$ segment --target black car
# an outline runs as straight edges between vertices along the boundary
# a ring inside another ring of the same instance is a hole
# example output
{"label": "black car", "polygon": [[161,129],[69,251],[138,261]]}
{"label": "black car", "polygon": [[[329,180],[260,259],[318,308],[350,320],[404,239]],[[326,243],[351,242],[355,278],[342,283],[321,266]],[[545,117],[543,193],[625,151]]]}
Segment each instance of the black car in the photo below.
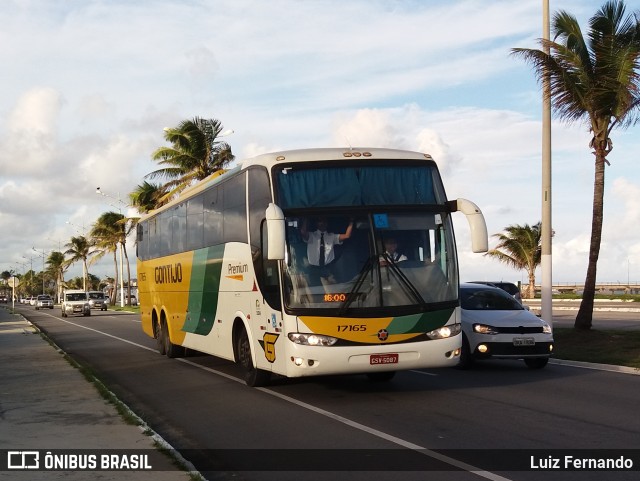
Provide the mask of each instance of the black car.
{"label": "black car", "polygon": [[511,295],[522,304],[522,299],[521,295],[520,290],[516,284],[510,282],[496,281],[469,281],[470,283],[477,284],[482,284],[499,288],[505,291]]}

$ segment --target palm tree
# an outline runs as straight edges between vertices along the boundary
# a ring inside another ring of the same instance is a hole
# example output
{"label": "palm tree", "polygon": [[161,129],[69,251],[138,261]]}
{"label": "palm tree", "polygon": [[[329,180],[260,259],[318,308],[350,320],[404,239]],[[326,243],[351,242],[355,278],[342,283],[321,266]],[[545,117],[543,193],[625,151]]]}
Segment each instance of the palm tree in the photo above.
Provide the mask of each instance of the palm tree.
{"label": "palm tree", "polygon": [[129,195],[131,205],[137,208],[139,212],[146,213],[163,205],[167,202],[166,198],[168,191],[163,185],[151,183],[145,180],[143,183],[138,185]]}
{"label": "palm tree", "polygon": [[[108,252],[113,252],[115,271],[116,287],[119,279],[116,255],[117,248],[121,246],[123,255],[126,260],[127,273],[128,277],[128,289],[127,304],[130,303],[131,276],[130,267],[126,246],[126,241],[131,229],[129,221],[123,214],[112,212],[106,212],[99,217],[93,226],[90,233],[95,242],[97,248],[96,255],[96,259],[100,258]],[[112,302],[115,303],[115,294],[118,289],[114,289],[112,293]]]}
{"label": "palm tree", "polygon": [[88,270],[87,265],[87,260],[93,253],[92,249],[93,245],[86,237],[83,236],[71,237],[70,242],[65,245],[66,250],[64,254],[71,257],[66,262],[68,266],[78,261],[82,261],[83,269],[83,288],[86,292]]}
{"label": "palm tree", "polygon": [[52,251],[47,259],[46,263],[47,263],[49,272],[50,272],[55,280],[57,297],[57,301],[60,302],[61,298],[61,293],[64,283],[64,274],[67,268],[67,263],[66,265],[64,254],[58,251]]}
{"label": "palm tree", "polygon": [[168,147],[160,147],[152,154],[152,158],[164,167],[149,174],[145,177],[152,178],[162,177],[170,180],[163,186],[168,190],[167,198],[179,192],[196,181],[201,180],[222,169],[234,159],[230,146],[225,142],[218,140],[223,128],[219,120],[213,119],[203,119],[198,117],[188,120],[182,121],[177,128],[165,128],[164,138],[172,145]]}
{"label": "palm tree", "polygon": [[531,227],[527,224],[521,225],[511,225],[505,228],[505,232],[492,235],[500,241],[495,248],[488,251],[485,255],[495,258],[513,268],[527,271],[529,281],[527,297],[531,298],[535,298],[535,270],[540,265],[541,259],[541,224],[540,222]]}
{"label": "palm tree", "polygon": [[625,5],[623,0],[610,0],[590,19],[588,34],[585,38],[575,17],[564,11],[559,11],[554,15],[552,29],[554,41],[540,39],[543,50],[518,48],[512,49],[512,53],[522,57],[533,66],[540,82],[548,78],[549,84],[548,94],[557,115],[566,122],[584,121],[589,127],[592,135],[590,146],[595,157],[595,173],[590,250],[583,297],[574,325],[578,329],[591,329],[592,321],[597,267],[602,235],[605,164],[610,165],[607,157],[613,145],[609,135],[615,126],[625,127],[637,123],[640,109],[640,13],[625,15]]}
{"label": "palm tree", "polygon": [[114,305],[116,301],[117,286],[119,281],[119,272],[117,260],[117,252],[121,235],[120,228],[116,223],[124,218],[122,214],[111,212],[106,212],[101,215],[93,225],[89,234],[95,243],[96,251],[94,259],[98,260],[108,253],[112,253],[113,257],[115,277],[114,288],[111,294],[111,304]]}

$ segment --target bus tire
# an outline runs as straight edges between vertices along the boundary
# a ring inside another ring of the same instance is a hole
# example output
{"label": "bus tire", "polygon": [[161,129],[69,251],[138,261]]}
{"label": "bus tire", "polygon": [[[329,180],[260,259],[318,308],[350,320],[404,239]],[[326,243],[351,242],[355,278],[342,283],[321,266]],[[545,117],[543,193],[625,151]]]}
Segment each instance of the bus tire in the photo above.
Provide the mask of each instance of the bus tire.
{"label": "bus tire", "polygon": [[251,353],[251,348],[249,338],[246,329],[242,328],[237,338],[236,349],[238,362],[244,371],[244,379],[247,385],[251,387],[259,387],[268,385],[271,377],[271,373],[257,368],[254,365]]}
{"label": "bus tire", "polygon": [[168,358],[176,358],[182,356],[184,353],[184,348],[175,344],[171,342],[166,321],[162,321],[162,330],[164,345],[165,353]]}
{"label": "bus tire", "polygon": [[164,327],[164,323],[155,322],[155,338],[158,351],[160,355],[166,355],[165,335],[166,336],[165,332],[166,327]]}

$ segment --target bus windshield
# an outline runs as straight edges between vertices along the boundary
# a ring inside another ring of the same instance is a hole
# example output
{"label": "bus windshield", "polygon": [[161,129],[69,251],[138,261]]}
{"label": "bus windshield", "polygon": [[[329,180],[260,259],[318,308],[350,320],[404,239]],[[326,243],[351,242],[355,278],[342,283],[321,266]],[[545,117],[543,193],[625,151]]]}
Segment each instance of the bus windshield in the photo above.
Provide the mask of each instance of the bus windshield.
{"label": "bus windshield", "polygon": [[453,244],[449,214],[445,212],[396,212],[377,209],[363,214],[362,210],[327,216],[286,216],[288,246],[284,274],[284,300],[289,309],[335,310],[334,315],[355,314],[358,309],[363,309],[362,315],[366,315],[366,308],[375,308],[377,312],[384,312],[385,306],[396,310],[400,307],[415,312],[428,310],[431,304],[456,300],[458,283],[455,250],[450,248]]}

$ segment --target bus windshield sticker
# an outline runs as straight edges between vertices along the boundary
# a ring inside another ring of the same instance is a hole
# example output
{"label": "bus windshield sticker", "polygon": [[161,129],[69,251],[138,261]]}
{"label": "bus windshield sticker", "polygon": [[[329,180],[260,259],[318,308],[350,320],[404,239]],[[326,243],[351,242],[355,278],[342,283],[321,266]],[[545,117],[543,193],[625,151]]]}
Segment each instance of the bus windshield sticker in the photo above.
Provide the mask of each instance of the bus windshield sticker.
{"label": "bus windshield sticker", "polygon": [[375,214],[373,215],[375,227],[381,229],[387,228],[389,227],[388,218],[387,214]]}

